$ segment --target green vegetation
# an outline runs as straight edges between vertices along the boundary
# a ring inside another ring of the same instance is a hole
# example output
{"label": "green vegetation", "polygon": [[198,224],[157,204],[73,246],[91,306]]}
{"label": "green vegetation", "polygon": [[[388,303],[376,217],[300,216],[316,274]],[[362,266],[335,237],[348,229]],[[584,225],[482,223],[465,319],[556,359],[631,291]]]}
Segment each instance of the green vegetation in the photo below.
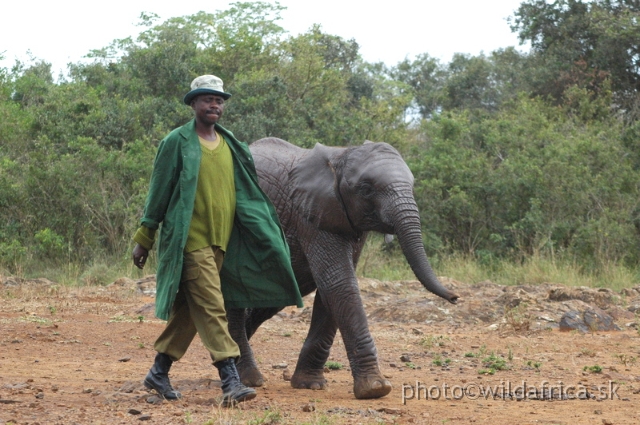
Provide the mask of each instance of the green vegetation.
{"label": "green vegetation", "polygon": [[449,358],[445,358],[443,359],[440,355],[436,355],[434,358],[434,360],[432,362],[433,365],[438,366],[445,366],[450,364],[452,360]]}
{"label": "green vegetation", "polygon": [[527,360],[527,366],[530,367],[534,368],[536,371],[540,371],[540,368],[542,364],[541,362],[537,362],[529,360],[528,362]]}
{"label": "green vegetation", "polygon": [[[367,140],[386,141],[401,151],[415,177],[415,196],[422,215],[424,243],[437,274],[472,283],[488,279],[501,284],[556,282],[573,285],[619,289],[635,285],[640,274],[640,108],[640,71],[636,65],[640,32],[640,8],[633,2],[562,0],[551,2],[525,0],[510,19],[511,29],[532,47],[528,53],[509,48],[474,56],[457,53],[447,64],[425,53],[391,66],[362,61],[357,42],[325,33],[318,27],[292,37],[279,24],[282,6],[264,3],[233,3],[229,9],[161,20],[153,13],[140,17],[144,31],[136,38],[125,38],[88,52],[89,61],[70,65],[67,74],[54,79],[50,64],[38,58],[0,71],[0,273],[27,277],[44,275],[62,284],[106,285],[119,276],[140,274],[130,264],[131,237],[141,215],[158,140],[191,117],[191,110],[179,103],[193,77],[210,72],[221,77],[232,94],[222,123],[247,143],[266,136],[280,137],[304,148],[319,143],[336,146],[357,145]],[[415,279],[396,241],[385,246],[379,236],[369,238],[356,273],[383,280]],[[154,273],[154,253],[144,273]]]}
{"label": "green vegetation", "polygon": [[[509,327],[516,332],[525,332],[529,330],[531,323],[530,317],[527,312],[527,303],[520,303],[515,307],[511,308],[505,307],[505,311],[504,316],[506,322]],[[512,356],[511,349],[509,354]]]}
{"label": "green vegetation", "polygon": [[[484,344],[479,348],[478,352],[468,352],[464,354],[464,357],[469,358],[476,358],[484,356],[487,352],[486,344],[485,346]],[[510,352],[511,354],[511,349]]]}
{"label": "green vegetation", "polygon": [[603,369],[602,367],[596,364],[597,365],[589,366],[584,366],[583,371],[588,371],[592,373],[601,373]]}
{"label": "green vegetation", "polygon": [[427,349],[438,347],[445,347],[446,343],[450,341],[450,337],[442,335],[430,335],[423,337],[418,344]]}
{"label": "green vegetation", "polygon": [[478,371],[479,374],[488,374],[493,375],[497,371],[502,370],[506,370],[510,369],[510,367],[505,359],[501,357],[497,356],[492,352],[491,355],[483,359],[483,364],[484,368]]}
{"label": "green vegetation", "polygon": [[343,366],[340,362],[328,361],[324,366],[330,370],[340,370],[344,367]]}
{"label": "green vegetation", "polygon": [[635,364],[637,360],[637,356],[632,356],[625,354],[617,354],[615,355],[614,355],[620,362],[622,364],[626,367],[628,367]]}
{"label": "green vegetation", "polygon": [[279,410],[267,410],[262,416],[248,421],[247,424],[250,425],[271,425],[280,423],[283,417]]}

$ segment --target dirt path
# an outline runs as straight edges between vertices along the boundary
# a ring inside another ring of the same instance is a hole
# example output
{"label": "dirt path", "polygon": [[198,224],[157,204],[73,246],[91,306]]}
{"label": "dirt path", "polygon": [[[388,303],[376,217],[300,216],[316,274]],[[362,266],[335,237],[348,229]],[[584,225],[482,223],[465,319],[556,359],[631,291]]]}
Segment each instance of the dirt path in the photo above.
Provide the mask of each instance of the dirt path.
{"label": "dirt path", "polygon": [[[542,312],[537,316],[528,315],[529,330],[516,332],[504,316],[504,304],[493,302],[493,309],[483,304],[495,288],[481,285],[464,289],[465,301],[458,307],[442,303],[413,283],[364,283],[362,292],[383,371],[395,387],[389,396],[375,400],[356,400],[352,393],[352,381],[343,344],[337,339],[330,361],[344,368],[328,372],[328,391],[293,390],[283,376],[292,371],[308,326],[309,310],[289,308],[265,324],[251,341],[267,383],[258,390],[258,397],[237,409],[218,409],[215,400],[221,394],[217,374],[200,342],[197,338],[184,359],[175,364],[171,374],[173,383],[185,397],[173,403],[158,401],[140,385],[154,358],[153,343],[164,324],[153,319],[148,307],[154,300],[127,284],[101,288],[61,288],[46,282],[0,286],[0,424],[130,424],[142,422],[153,424],[445,424],[640,424],[640,362],[640,337],[628,315],[618,314],[619,332],[560,332],[546,304],[531,291],[529,305]],[[557,301],[558,315],[568,304]],[[499,394],[495,398],[486,393],[491,390]]]}

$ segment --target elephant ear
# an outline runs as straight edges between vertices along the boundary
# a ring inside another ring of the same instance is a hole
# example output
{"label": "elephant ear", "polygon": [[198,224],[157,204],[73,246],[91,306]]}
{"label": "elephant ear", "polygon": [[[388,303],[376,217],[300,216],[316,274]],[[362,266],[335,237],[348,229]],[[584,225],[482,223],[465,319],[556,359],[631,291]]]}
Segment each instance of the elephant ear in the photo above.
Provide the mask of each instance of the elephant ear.
{"label": "elephant ear", "polygon": [[336,168],[347,148],[328,147],[321,144],[316,144],[290,173],[290,179],[292,186],[292,201],[302,217],[320,230],[344,234],[351,234],[355,233],[348,218],[338,190],[339,180],[339,172]]}

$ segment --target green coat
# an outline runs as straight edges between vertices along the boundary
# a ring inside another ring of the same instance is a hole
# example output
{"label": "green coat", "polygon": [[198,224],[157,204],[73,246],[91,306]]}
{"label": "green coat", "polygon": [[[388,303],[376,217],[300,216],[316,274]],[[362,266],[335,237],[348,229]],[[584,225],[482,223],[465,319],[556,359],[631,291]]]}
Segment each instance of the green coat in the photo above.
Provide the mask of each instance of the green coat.
{"label": "green coat", "polygon": [[[247,145],[238,141],[230,131],[216,124],[216,130],[224,136],[233,154],[234,173],[236,192],[236,210],[233,228],[221,272],[222,289],[226,308],[277,307],[295,305],[302,307],[301,296],[292,270],[289,250],[274,207],[258,184],[258,179],[252,157]],[[195,128],[195,119],[185,125],[172,131],[160,144],[155,160],[143,217],[140,224],[156,230],[162,222],[158,243],[158,258],[155,315],[167,321],[179,286],[182,268],[183,252],[187,239],[195,198],[201,155],[201,147]]]}

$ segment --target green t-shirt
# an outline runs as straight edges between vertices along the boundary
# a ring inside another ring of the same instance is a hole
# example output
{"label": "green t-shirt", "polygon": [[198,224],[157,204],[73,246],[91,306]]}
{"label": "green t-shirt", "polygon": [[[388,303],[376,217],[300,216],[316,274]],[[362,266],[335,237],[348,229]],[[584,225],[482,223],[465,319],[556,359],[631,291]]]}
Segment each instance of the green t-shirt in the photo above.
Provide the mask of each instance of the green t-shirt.
{"label": "green t-shirt", "polygon": [[192,219],[184,252],[189,252],[209,246],[218,246],[225,252],[232,230],[236,204],[232,152],[224,139],[218,132],[217,136],[220,142],[216,148],[212,150],[201,144],[202,153]]}
{"label": "green t-shirt", "polygon": [[[220,142],[218,146],[212,150],[201,144],[202,153],[193,212],[187,240],[184,251],[189,252],[209,246],[218,246],[225,252],[232,231],[236,201],[232,153],[224,138],[217,132]],[[147,249],[150,250],[154,244],[156,231],[141,225],[133,239]]]}

